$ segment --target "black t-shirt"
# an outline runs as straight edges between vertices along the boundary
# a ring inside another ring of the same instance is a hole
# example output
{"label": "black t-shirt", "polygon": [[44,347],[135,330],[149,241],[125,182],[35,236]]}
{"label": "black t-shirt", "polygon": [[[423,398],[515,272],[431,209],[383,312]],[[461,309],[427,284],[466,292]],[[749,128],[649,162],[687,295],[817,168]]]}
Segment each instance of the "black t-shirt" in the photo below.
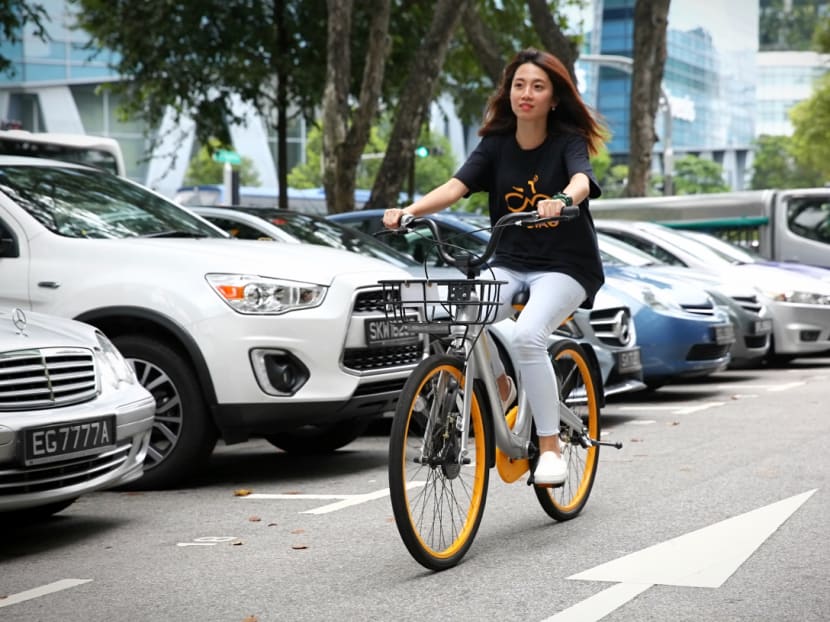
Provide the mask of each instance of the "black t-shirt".
{"label": "black t-shirt", "polygon": [[[492,224],[508,212],[533,211],[537,201],[549,198],[563,190],[575,173],[584,173],[590,180],[590,199],[600,196],[601,190],[595,179],[589,159],[586,140],[576,133],[559,133],[549,137],[537,148],[525,151],[517,144],[514,133],[485,136],[455,176],[473,192],[483,191],[489,193],[489,211]],[[492,264],[521,271],[555,271],[570,275],[584,287],[588,297],[582,306],[590,309],[595,294],[605,281],[593,222],[587,199],[580,204],[580,216],[568,222],[548,223],[533,229],[509,226],[502,235]]]}

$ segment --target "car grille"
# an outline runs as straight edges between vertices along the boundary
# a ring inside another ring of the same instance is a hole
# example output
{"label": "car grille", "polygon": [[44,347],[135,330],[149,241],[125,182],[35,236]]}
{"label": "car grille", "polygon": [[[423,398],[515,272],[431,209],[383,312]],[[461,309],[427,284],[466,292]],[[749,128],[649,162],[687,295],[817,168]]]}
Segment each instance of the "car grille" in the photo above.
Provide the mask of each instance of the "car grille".
{"label": "car grille", "polygon": [[[416,344],[391,345],[380,347],[354,347],[345,349],[343,355],[343,366],[350,370],[360,372],[371,372],[416,365],[424,356],[423,341]],[[383,289],[361,289],[357,293],[353,307],[353,315],[372,316],[378,317],[384,315]]]}
{"label": "car grille", "polygon": [[0,354],[0,411],[52,408],[92,400],[97,394],[97,385],[94,360],[91,350],[80,348],[44,348],[36,350],[24,350]]}
{"label": "car grille", "polygon": [[719,359],[725,357],[731,348],[731,344],[720,345],[712,343],[706,344],[695,344],[688,351],[686,359],[689,361],[703,361]]}
{"label": "car grille", "polygon": [[132,444],[127,441],[114,448],[96,456],[89,456],[18,469],[0,469],[0,496],[39,492],[60,489],[93,480],[120,468],[126,461]]}
{"label": "car grille", "polygon": [[612,308],[590,311],[590,323],[598,339],[603,343],[613,346],[622,347],[630,345],[633,340],[633,328],[630,313],[627,307]]}
{"label": "car grille", "polygon": [[742,308],[755,313],[760,313],[762,308],[762,304],[758,300],[756,296],[743,296],[741,297],[732,297]]}
{"label": "car grille", "polygon": [[697,315],[713,316],[715,312],[715,307],[711,304],[695,305],[685,304],[681,305],[685,312]]}

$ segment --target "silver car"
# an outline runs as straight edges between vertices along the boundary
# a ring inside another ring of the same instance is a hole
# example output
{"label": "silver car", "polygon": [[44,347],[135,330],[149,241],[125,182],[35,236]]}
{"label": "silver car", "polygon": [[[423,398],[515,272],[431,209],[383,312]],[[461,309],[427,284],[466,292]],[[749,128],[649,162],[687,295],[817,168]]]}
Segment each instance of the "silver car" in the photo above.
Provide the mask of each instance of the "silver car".
{"label": "silver car", "polygon": [[662,225],[646,222],[597,219],[595,223],[598,231],[611,235],[669,264],[690,267],[709,272],[724,280],[741,282],[757,290],[758,301],[766,307],[772,320],[772,341],[770,352],[775,358],[786,359],[802,355],[818,354],[830,350],[830,283],[777,267],[760,264],[735,264],[707,246]]}
{"label": "silver car", "polygon": [[0,310],[0,520],[29,520],[49,516],[66,508],[81,495],[131,482],[141,476],[155,411],[155,399],[138,381],[132,369],[108,339],[93,327],[83,323],[15,308]]}

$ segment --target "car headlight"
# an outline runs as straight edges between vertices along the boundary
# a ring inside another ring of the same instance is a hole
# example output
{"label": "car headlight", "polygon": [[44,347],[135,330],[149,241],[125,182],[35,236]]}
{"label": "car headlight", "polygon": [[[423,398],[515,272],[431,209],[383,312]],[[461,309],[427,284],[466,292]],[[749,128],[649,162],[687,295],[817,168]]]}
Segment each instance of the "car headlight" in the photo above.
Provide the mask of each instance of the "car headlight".
{"label": "car headlight", "polygon": [[649,287],[645,287],[642,291],[642,295],[644,302],[654,309],[661,310],[670,310],[675,311],[682,310],[682,308],[673,297],[662,291],[653,289]]}
{"label": "car headlight", "polygon": [[830,295],[811,292],[799,291],[782,291],[768,291],[762,292],[768,297],[776,301],[798,304],[823,305],[830,305]]}
{"label": "car headlight", "polygon": [[134,371],[121,353],[107,337],[100,332],[96,332],[99,347],[96,351],[97,357],[100,364],[102,382],[106,382],[112,387],[117,389],[121,383],[130,384],[136,383],[137,381]]}
{"label": "car headlight", "polygon": [[279,314],[319,306],[323,301],[327,288],[321,285],[252,275],[232,274],[207,274],[206,279],[217,294],[235,311],[242,314]]}

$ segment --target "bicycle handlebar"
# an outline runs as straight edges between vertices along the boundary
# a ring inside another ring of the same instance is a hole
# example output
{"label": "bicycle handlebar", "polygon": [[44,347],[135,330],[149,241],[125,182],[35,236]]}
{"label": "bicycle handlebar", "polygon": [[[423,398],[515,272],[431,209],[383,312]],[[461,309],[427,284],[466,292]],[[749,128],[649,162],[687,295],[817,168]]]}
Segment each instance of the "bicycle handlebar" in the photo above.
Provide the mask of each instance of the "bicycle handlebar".
{"label": "bicycle handlebar", "polygon": [[526,227],[551,222],[569,221],[579,216],[579,206],[574,205],[562,208],[560,215],[540,218],[537,211],[509,213],[503,216],[493,225],[487,245],[481,254],[474,256],[463,254],[463,256],[455,257],[447,253],[440,231],[435,221],[428,216],[416,217],[406,214],[401,217],[399,227],[390,231],[399,233],[409,231],[421,226],[427,226],[433,234],[439,255],[448,265],[461,269],[469,275],[484,264],[492,257],[503,230],[507,226],[521,226]]}

